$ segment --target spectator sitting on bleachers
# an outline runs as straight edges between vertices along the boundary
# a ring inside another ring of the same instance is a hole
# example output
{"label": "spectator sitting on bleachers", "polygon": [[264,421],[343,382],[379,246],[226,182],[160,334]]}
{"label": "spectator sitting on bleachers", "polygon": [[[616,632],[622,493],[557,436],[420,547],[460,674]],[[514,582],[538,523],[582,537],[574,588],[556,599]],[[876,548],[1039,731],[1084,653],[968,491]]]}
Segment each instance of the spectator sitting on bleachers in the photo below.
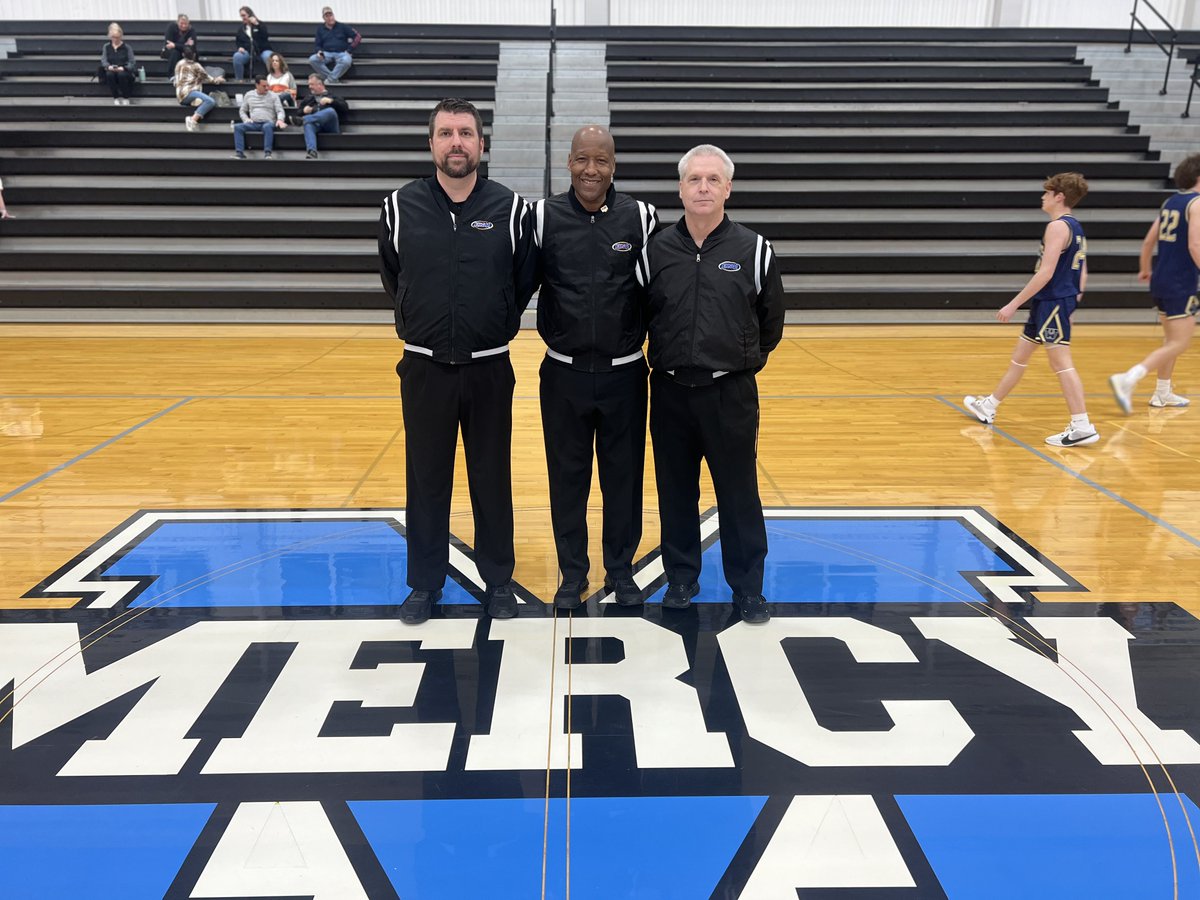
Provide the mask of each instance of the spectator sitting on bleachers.
{"label": "spectator sitting on bleachers", "polygon": [[129,105],[129,99],[136,71],[136,59],[133,48],[123,42],[123,30],[118,23],[114,22],[108,26],[107,34],[109,40],[102,48],[99,75],[101,82],[107,84],[112,94],[114,105]]}
{"label": "spectator sitting on bleachers", "polygon": [[242,121],[234,125],[235,151],[234,156],[239,159],[245,159],[245,132],[262,132],[264,136],[264,159],[272,159],[274,128],[282,129],[286,127],[283,108],[278,95],[268,90],[266,75],[255,78],[255,91],[246,93],[239,111]]}
{"label": "spectator sitting on bleachers", "polygon": [[[317,27],[315,38],[315,53],[309,57],[309,62],[315,72],[323,77],[327,83],[337,84],[353,63],[351,50],[357,35],[356,31],[346,24],[337,22],[331,8],[327,6],[322,9],[323,23]],[[329,61],[335,65],[331,71],[328,66]]]}
{"label": "spectator sitting on bleachers", "polygon": [[273,53],[268,62],[268,86],[271,91],[278,94],[284,106],[294,107],[297,93],[297,86],[294,77],[290,72],[285,59],[278,53]]}
{"label": "spectator sitting on bleachers", "polygon": [[12,218],[6,207],[3,195],[3,184],[0,180],[0,219],[5,219]]}
{"label": "spectator sitting on bleachers", "polygon": [[196,58],[196,53],[192,46],[185,46],[181,58],[174,71],[174,78],[177,100],[185,107],[196,107],[195,111],[185,118],[185,126],[188,131],[196,131],[200,123],[216,105],[216,100],[202,90],[205,83],[221,84],[225,82],[223,77],[212,78]]}
{"label": "spectator sitting on bleachers", "polygon": [[326,89],[324,80],[320,75],[311,74],[307,82],[309,93],[300,99],[299,103],[303,117],[302,122],[306,148],[306,159],[318,159],[317,134],[323,132],[339,133],[344,119],[348,116],[349,108],[345,100],[332,96]]}
{"label": "spectator sitting on bleachers", "polygon": [[189,47],[198,53],[197,36],[195,30],[190,23],[189,17],[185,14],[180,14],[175,22],[168,26],[164,38],[163,58],[167,61],[167,72],[173,74],[183,55],[184,48]]}
{"label": "spectator sitting on bleachers", "polygon": [[253,75],[254,61],[252,52],[262,59],[264,66],[268,65],[269,59],[273,52],[270,47],[268,28],[257,18],[250,7],[244,6],[239,9],[242,23],[235,35],[236,48],[232,60],[236,79],[240,81],[247,77],[247,69],[249,65],[249,74]]}

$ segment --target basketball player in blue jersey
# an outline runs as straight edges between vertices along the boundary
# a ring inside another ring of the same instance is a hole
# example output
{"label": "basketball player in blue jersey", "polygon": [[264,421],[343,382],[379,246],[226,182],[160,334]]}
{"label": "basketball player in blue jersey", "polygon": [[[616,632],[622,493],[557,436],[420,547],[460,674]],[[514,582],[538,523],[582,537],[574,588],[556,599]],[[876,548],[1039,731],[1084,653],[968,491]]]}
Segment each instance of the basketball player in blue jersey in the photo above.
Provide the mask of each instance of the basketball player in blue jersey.
{"label": "basketball player in blue jersey", "polygon": [[[1109,381],[1116,401],[1127,415],[1132,412],[1132,395],[1137,382],[1151,370],[1157,370],[1157,384],[1149,402],[1150,407],[1186,407],[1191,401],[1172,392],[1171,379],[1176,360],[1190,344],[1195,328],[1195,318],[1200,308],[1198,281],[1200,277],[1200,219],[1195,229],[1191,228],[1190,218],[1196,208],[1194,203],[1200,196],[1196,186],[1200,176],[1200,154],[1193,154],[1182,161],[1175,169],[1174,178],[1179,191],[1163,203],[1158,217],[1150,228],[1142,244],[1138,279],[1150,282],[1151,294],[1158,309],[1164,332],[1163,345],[1126,372],[1112,375]],[[1157,258],[1151,275],[1151,261],[1157,246]]]}
{"label": "basketball player in blue jersey", "polygon": [[1051,219],[1044,232],[1038,264],[1028,283],[1013,299],[996,313],[998,321],[1007,322],[1026,301],[1032,300],[1029,318],[1015,349],[1009,367],[992,394],[985,397],[965,396],[964,405],[977,418],[988,425],[994,421],[999,403],[1018,385],[1038,344],[1045,347],[1050,366],[1057,376],[1071,416],[1069,425],[1064,431],[1045,438],[1047,444],[1062,447],[1093,444],[1100,439],[1086,412],[1083,386],[1072,361],[1069,348],[1072,315],[1086,285],[1086,242],[1081,225],[1072,214],[1072,209],[1087,195],[1088,185],[1080,173],[1060,173],[1049,178],[1043,184],[1042,209]]}

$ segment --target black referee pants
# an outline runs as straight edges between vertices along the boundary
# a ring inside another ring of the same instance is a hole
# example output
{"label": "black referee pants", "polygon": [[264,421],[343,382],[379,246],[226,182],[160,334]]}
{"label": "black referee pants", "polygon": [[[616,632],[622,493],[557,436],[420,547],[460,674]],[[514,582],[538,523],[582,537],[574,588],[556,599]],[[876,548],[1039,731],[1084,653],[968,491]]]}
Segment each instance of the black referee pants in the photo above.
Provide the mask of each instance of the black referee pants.
{"label": "black referee pants", "polygon": [[729,373],[704,386],[690,387],[676,383],[659,370],[651,374],[650,432],[652,437],[661,525],[661,551],[668,582],[683,584],[698,581],[701,568],[701,545],[698,503],[701,458],[706,461],[715,487],[720,524],[720,539],[724,576],[735,595],[761,595],[767,544],[765,525],[757,483],[756,452],[759,405],[754,372]]}
{"label": "black referee pants", "polygon": [[604,570],[613,580],[631,576],[633,557],[641,538],[647,403],[647,365],[641,360],[608,372],[587,373],[547,358],[540,368],[540,403],[549,478],[552,523],[559,566],[565,583],[587,578],[589,566],[586,512],[591,487],[593,447],[596,459],[603,502],[602,527],[602,549]]}
{"label": "black referee pants", "polygon": [[408,561],[407,581],[410,588],[430,591],[442,589],[448,570],[450,513],[458,432],[461,426],[475,530],[475,562],[487,588],[508,584],[514,569],[513,510],[511,468],[512,404],[515,379],[508,353],[461,365],[442,364],[417,353],[406,352],[398,365],[405,432],[407,501],[406,526]]}

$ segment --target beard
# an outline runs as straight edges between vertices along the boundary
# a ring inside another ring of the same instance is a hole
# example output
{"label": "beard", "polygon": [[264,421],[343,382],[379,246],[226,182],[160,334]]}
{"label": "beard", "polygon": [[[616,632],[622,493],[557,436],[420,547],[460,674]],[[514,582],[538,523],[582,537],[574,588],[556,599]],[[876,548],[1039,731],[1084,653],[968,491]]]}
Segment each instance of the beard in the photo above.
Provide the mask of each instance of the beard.
{"label": "beard", "polygon": [[436,168],[443,173],[452,178],[466,178],[477,170],[479,163],[478,159],[455,160],[451,161],[448,156],[436,162]]}

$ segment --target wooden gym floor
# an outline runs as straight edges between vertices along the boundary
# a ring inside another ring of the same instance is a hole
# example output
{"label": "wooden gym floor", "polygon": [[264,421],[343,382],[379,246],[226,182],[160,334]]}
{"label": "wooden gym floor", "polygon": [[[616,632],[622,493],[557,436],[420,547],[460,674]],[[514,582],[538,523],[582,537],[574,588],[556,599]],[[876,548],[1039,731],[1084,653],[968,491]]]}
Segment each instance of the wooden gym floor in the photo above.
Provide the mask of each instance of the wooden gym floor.
{"label": "wooden gym floor", "polygon": [[[1143,382],[1133,416],[1121,416],[1107,390],[1107,375],[1138,360],[1160,340],[1155,325],[1077,326],[1072,349],[1102,441],[1090,447],[1060,450],[1042,443],[1068,419],[1055,379],[1039,354],[991,430],[958,409],[964,393],[987,393],[1002,373],[1019,329],[1000,326],[791,326],[761,377],[760,487],[765,506],[981,506],[1076,577],[1090,592],[1070,599],[1113,602],[1172,601],[1200,615],[1200,411],[1153,410],[1145,406],[1153,375]],[[21,598],[35,584],[140,508],[395,507],[404,501],[404,446],[394,365],[401,347],[390,328],[379,326],[4,326],[0,349],[0,605],[11,607],[54,603]],[[557,584],[535,372],[544,351],[536,333],[525,331],[512,346],[517,377],[513,455],[518,581],[545,599]],[[469,545],[473,530],[460,451],[451,530]],[[645,531],[640,555],[658,544],[652,458],[647,452]],[[1175,380],[1182,393],[1196,388],[1200,349],[1179,362]],[[600,494],[594,485],[589,525],[598,535]],[[701,506],[712,504],[711,488],[706,486]],[[592,573],[603,572],[595,553]]]}

